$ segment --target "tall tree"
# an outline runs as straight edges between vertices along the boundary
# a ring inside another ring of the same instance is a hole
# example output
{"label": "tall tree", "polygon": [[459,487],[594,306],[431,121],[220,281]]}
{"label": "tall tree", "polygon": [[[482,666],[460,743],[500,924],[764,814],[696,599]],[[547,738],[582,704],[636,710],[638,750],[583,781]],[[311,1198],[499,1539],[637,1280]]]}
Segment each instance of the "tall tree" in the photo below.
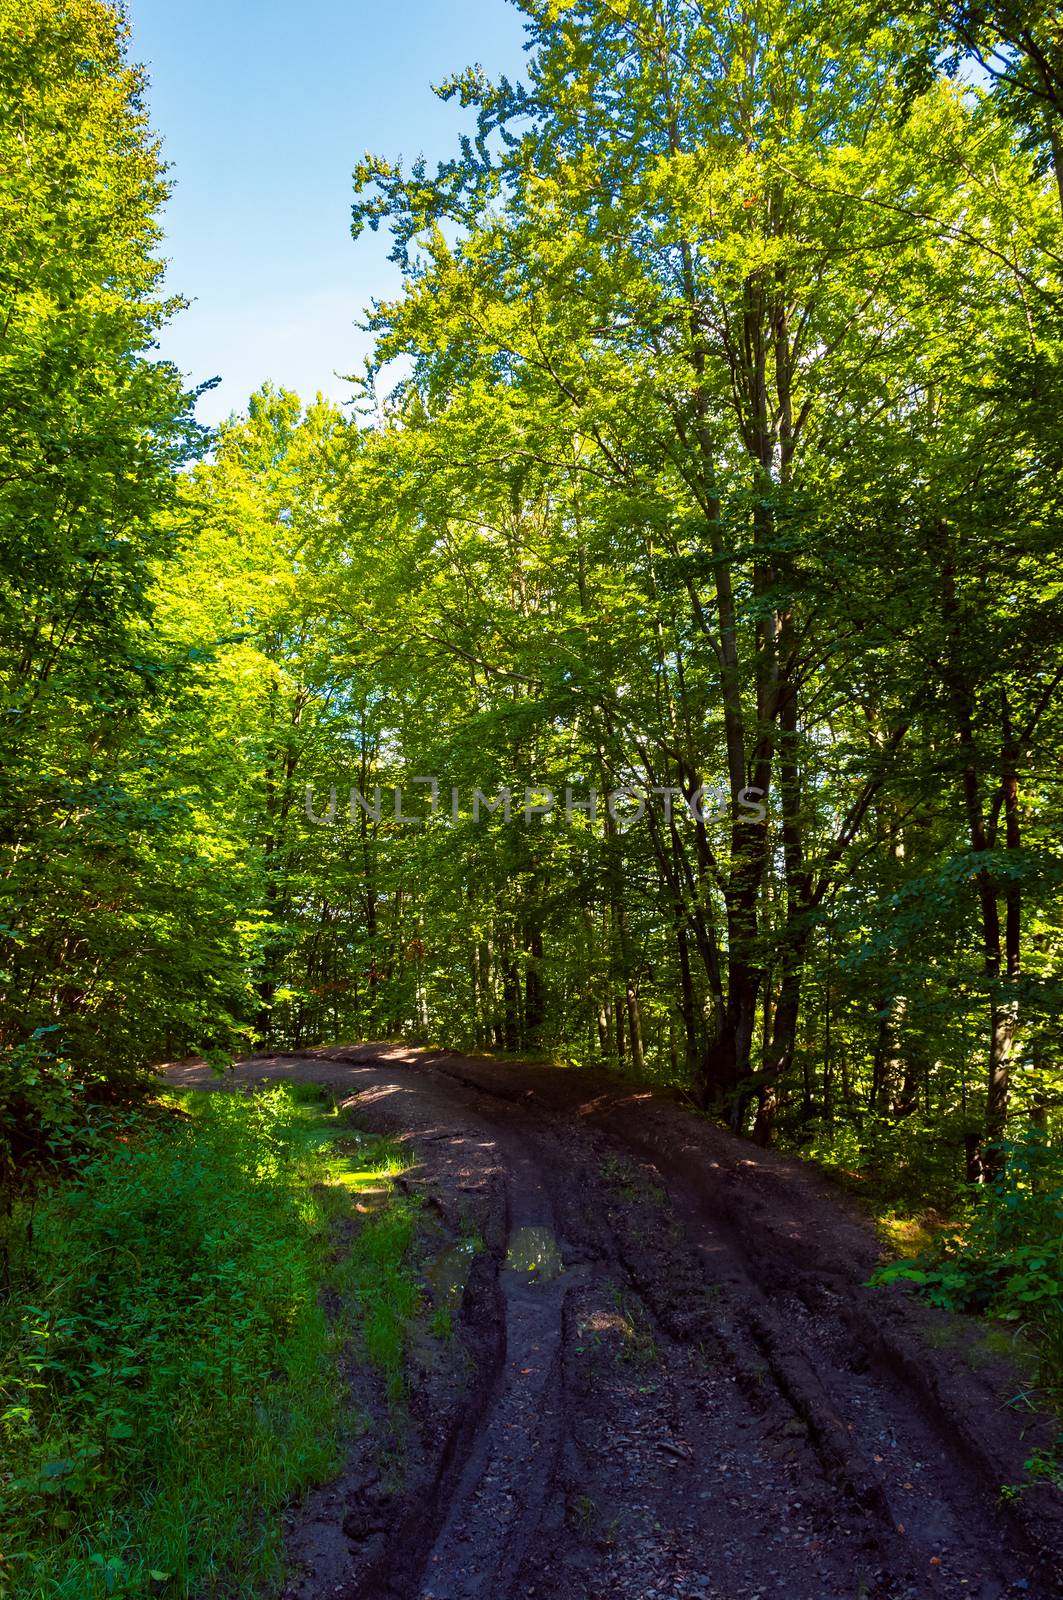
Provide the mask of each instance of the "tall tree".
{"label": "tall tree", "polygon": [[0,9],[0,808],[0,881],[4,885],[0,1042],[20,1046],[39,1028],[68,1028],[84,1060],[127,1062],[138,1053],[127,1009],[145,966],[140,914],[157,889],[150,882],[162,819],[150,775],[151,726],[173,680],[152,636],[150,590],[154,565],[173,545],[166,517],[177,468],[200,439],[178,373],[152,355],[154,336],[178,303],[162,296],[157,213],[166,193],[164,173],[143,109],[143,74],[125,61],[125,27],[115,9],[96,0],[5,0]]}

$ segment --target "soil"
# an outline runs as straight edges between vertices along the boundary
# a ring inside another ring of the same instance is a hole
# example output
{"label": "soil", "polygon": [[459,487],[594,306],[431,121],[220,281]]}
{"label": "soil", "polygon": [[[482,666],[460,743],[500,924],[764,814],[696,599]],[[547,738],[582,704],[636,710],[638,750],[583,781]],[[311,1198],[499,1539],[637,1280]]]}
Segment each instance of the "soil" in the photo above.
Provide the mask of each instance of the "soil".
{"label": "soil", "polygon": [[[416,1160],[403,1182],[425,1197],[427,1298],[454,1311],[455,1337],[417,1342],[410,1360],[408,1418],[398,1446],[381,1459],[382,1401],[352,1365],[352,1403],[381,1421],[356,1441],[344,1476],[294,1508],[289,1520],[290,1600],[756,1600],[917,1600],[924,1596],[1049,1599],[1063,1594],[1063,1497],[1044,1483],[1001,1494],[1024,1480],[1023,1463],[1055,1430],[1023,1402],[1023,1380],[991,1351],[980,1323],[932,1311],[901,1290],[865,1286],[881,1250],[869,1221],[827,1179],[797,1162],[752,1147],[692,1113],[677,1096],[601,1075],[381,1043],[242,1061],[227,1081],[236,1085],[281,1078],[326,1085],[358,1126],[407,1141]],[[205,1086],[217,1081],[201,1062],[167,1068],[170,1082]]]}

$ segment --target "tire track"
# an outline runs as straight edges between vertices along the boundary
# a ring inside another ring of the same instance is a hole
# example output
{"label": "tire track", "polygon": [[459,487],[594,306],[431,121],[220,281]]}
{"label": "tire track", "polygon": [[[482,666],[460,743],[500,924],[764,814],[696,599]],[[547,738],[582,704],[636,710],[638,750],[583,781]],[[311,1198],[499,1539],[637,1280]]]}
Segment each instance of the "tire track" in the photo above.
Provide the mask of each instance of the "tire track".
{"label": "tire track", "polygon": [[[337,1594],[356,1600],[652,1600],[928,1600],[932,1596],[1053,1600],[1060,1549],[1051,1545],[1059,1507],[1049,1507],[1040,1550],[1028,1509],[1012,1521],[994,1500],[992,1476],[1023,1441],[1011,1418],[990,1438],[962,1405],[984,1403],[991,1386],[919,1346],[909,1302],[862,1289],[876,1249],[866,1226],[804,1168],[760,1155],[659,1097],[599,1077],[375,1045],[344,1051],[244,1063],[240,1077],[300,1077],[330,1085],[361,1125],[409,1139],[420,1159],[409,1184],[424,1188],[450,1222],[472,1206],[485,1247],[469,1285],[465,1330],[480,1353],[464,1410],[394,1512],[369,1569],[352,1549],[350,1582],[298,1590],[304,1600]],[[519,1253],[530,1235],[540,1255]]]}

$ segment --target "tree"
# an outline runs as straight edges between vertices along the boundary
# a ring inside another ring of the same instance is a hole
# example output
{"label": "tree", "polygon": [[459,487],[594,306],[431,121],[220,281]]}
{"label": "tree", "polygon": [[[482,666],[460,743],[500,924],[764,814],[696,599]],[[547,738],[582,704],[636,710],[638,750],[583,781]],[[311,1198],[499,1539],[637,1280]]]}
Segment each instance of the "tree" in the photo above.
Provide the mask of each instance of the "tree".
{"label": "tree", "polygon": [[0,871],[5,893],[0,1029],[3,1047],[27,1048],[39,1030],[62,1029],[81,1060],[105,1073],[135,1060],[143,1045],[130,1037],[128,1004],[145,971],[141,916],[158,888],[151,884],[164,812],[151,790],[151,729],[174,681],[152,635],[150,591],[154,566],[173,545],[166,517],[177,467],[200,442],[178,373],[151,355],[153,336],[179,303],[162,297],[157,212],[167,187],[142,106],[143,75],[124,60],[124,27],[114,9],[95,0],[5,0],[0,9],[0,666]]}
{"label": "tree", "polygon": [[[471,485],[501,474],[499,434],[509,428],[505,479],[519,496],[525,473],[552,467],[551,507],[582,499],[610,530],[609,561],[630,573],[647,613],[640,649],[658,654],[654,708],[599,677],[583,691],[628,764],[689,793],[714,780],[726,787],[731,829],[723,841],[696,834],[695,863],[676,861],[672,887],[685,884],[681,920],[703,966],[710,1013],[695,1072],[704,1102],[726,1102],[737,1123],[755,1091],[767,1135],[775,1084],[792,1066],[805,958],[817,915],[851,855],[930,690],[925,679],[891,681],[867,654],[863,604],[890,569],[898,521],[880,520],[860,554],[873,575],[857,574],[849,546],[853,523],[867,522],[867,483],[844,469],[867,435],[891,486],[921,468],[911,440],[928,348],[955,351],[955,306],[988,291],[998,350],[1024,317],[1028,289],[1042,271],[1043,206],[1018,243],[1011,236],[1029,172],[999,123],[938,83],[900,120],[908,34],[858,11],[810,20],[800,5],[717,10],[635,3],[619,8],[526,6],[533,61],[527,90],[465,74],[443,89],[478,107],[479,139],[433,177],[370,159],[359,169],[355,229],[389,220],[409,283],[406,298],[378,312],[382,357],[414,356],[409,424],[447,441],[436,451]],[[866,673],[874,675],[874,725],[856,739],[829,731]],[[675,728],[692,729],[684,688],[692,670],[704,699],[693,743],[677,744]],[[810,789],[822,784],[825,748],[832,790],[809,839]],[[776,984],[764,1054],[754,1046],[768,972]],[[839,612],[824,588],[843,573],[858,591]],[[750,822],[749,795],[768,797],[774,816]],[[501,428],[475,420],[490,405],[508,420]]]}

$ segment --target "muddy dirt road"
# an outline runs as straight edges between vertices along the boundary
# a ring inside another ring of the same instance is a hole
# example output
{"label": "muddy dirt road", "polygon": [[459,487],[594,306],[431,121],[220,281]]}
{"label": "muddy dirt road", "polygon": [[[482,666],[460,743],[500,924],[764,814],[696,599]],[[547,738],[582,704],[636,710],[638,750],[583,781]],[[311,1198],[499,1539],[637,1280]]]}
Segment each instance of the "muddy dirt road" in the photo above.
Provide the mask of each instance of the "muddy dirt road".
{"label": "muddy dirt road", "polygon": [[[292,1077],[329,1086],[357,1125],[409,1140],[417,1160],[404,1182],[422,1195],[439,1240],[426,1271],[429,1291],[454,1303],[459,1335],[446,1373],[427,1362],[411,1384],[413,1435],[401,1486],[360,1460],[293,1519],[290,1548],[300,1574],[289,1592],[301,1600],[395,1596],[395,1600],[828,1600],[1027,1596],[1043,1600],[1063,1594],[1063,1516],[1058,1495],[1043,1486],[1002,1498],[1044,1432],[1014,1401],[1016,1380],[991,1354],[978,1327],[928,1311],[900,1292],[863,1287],[879,1251],[870,1228],[829,1184],[800,1165],[740,1142],[686,1111],[675,1099],[600,1076],[378,1044],[250,1061],[237,1067],[236,1082]],[[193,1065],[169,1069],[171,1082],[209,1082],[209,1071]]]}

